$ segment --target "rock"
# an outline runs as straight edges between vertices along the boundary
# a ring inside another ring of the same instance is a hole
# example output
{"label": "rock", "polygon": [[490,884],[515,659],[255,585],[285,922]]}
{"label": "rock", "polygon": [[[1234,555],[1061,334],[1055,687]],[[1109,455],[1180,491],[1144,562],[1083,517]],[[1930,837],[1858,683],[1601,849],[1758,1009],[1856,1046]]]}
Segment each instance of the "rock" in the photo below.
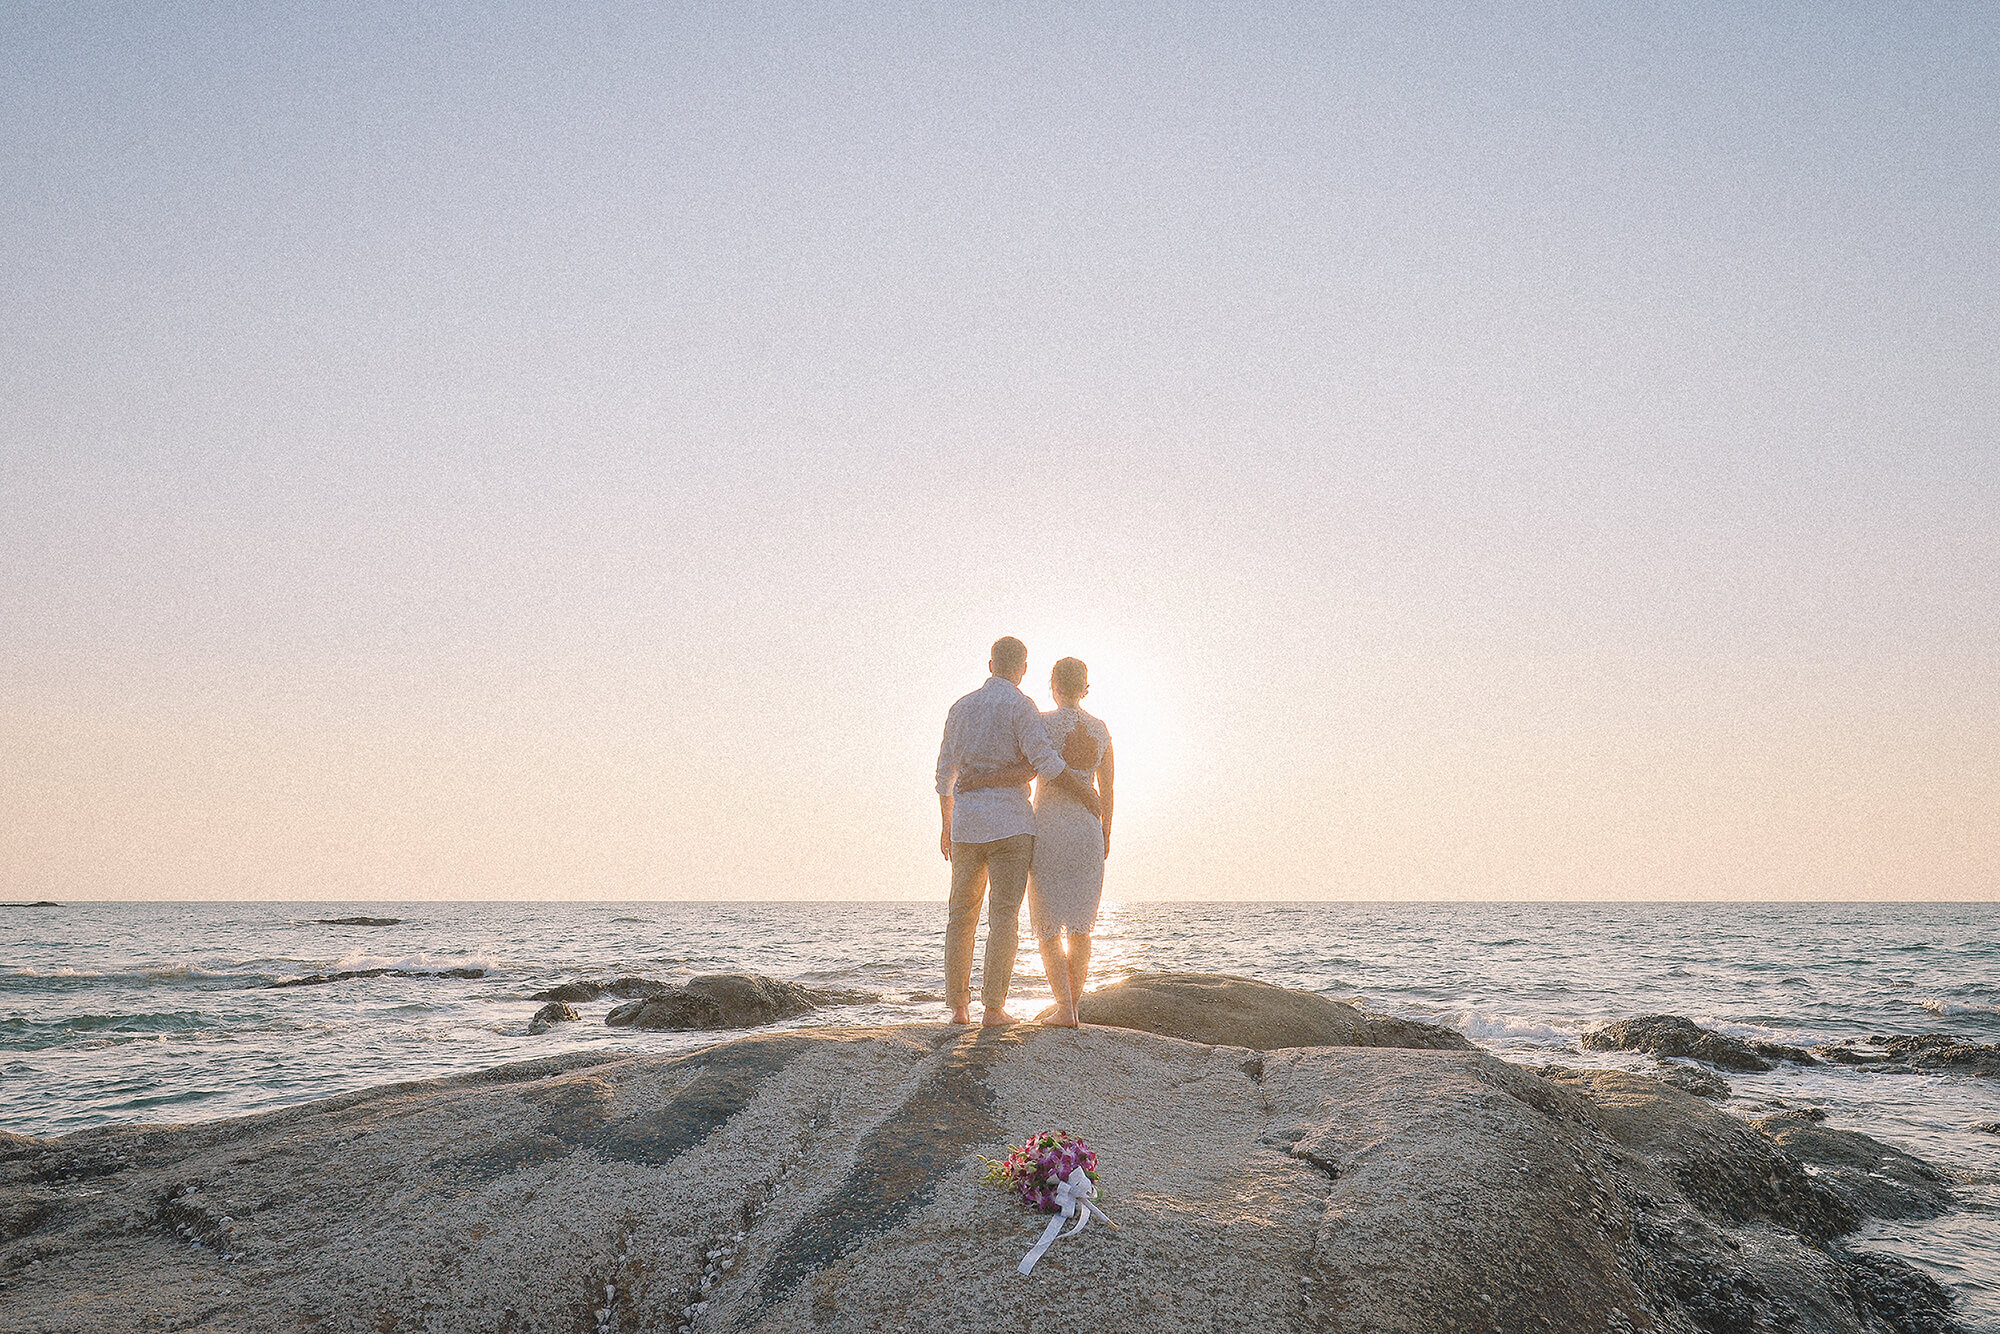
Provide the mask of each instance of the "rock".
{"label": "rock", "polygon": [[1803,1065],[1816,1065],[1820,1063],[1811,1052],[1803,1048],[1784,1044],[1760,1042],[1750,1044],[1753,1051],[1759,1056],[1772,1061],[1786,1061]]}
{"label": "rock", "polygon": [[1928,1034],[1869,1038],[1869,1045],[1881,1048],[1889,1059],[1897,1060],[1915,1069],[2000,1077],[2000,1044],[1977,1044],[1952,1035],[1932,1033]]}
{"label": "rock", "polygon": [[1676,1191],[1704,1214],[1738,1224],[1770,1222],[1815,1242],[1825,1242],[1857,1227],[1863,1212],[1817,1182],[1801,1164],[1749,1125],[1662,1081],[1620,1071],[1569,1071],[1550,1081],[1588,1096],[1605,1133],[1671,1179]]}
{"label": "rock", "polygon": [[1733,1094],[1732,1086],[1720,1076],[1697,1065],[1658,1059],[1656,1077],[1676,1087],[1700,1097],[1725,1100]]}
{"label": "rock", "polygon": [[1747,1043],[1700,1027],[1680,1016],[1651,1015],[1606,1024],[1585,1032],[1581,1039],[1583,1047],[1599,1050],[1621,1050],[1645,1052],[1660,1058],[1679,1057],[1695,1059],[1737,1072],[1762,1072],[1774,1068]]}
{"label": "rock", "polygon": [[0,903],[0,907],[9,908],[28,908],[59,907],[61,904],[51,901],[35,901],[33,902],[10,902]]}
{"label": "rock", "polygon": [[636,976],[628,976],[606,981],[576,980],[532,994],[531,999],[549,1001],[590,1002],[607,995],[627,999],[669,996],[675,992],[675,984]]}
{"label": "rock", "polygon": [[675,990],[674,984],[635,976],[626,976],[599,984],[601,994],[615,996],[626,999],[665,996],[673,994]]}
{"label": "rock", "polygon": [[[681,1329],[783,1333],[931,1330],[970,1334],[1079,1334],[1087,1330],[1401,1331],[1626,1331],[1630,1334],[1914,1334],[1945,1329],[1945,1293],[1918,1269],[1833,1242],[1797,1161],[1758,1131],[1659,1081],[1615,1072],[1573,1072],[1554,1082],[1476,1051],[1297,1046],[1256,1053],[1119,1029],[908,1027],[761,1033],[679,1056],[572,1054],[436,1081],[392,1085],[279,1112],[190,1126],[98,1128],[48,1140],[7,1139],[0,1161],[0,1274],[9,1334],[299,1328],[435,1332]],[[983,1163],[1036,1130],[1061,1126],[1085,1136],[1098,1152],[1106,1210],[1116,1222],[1059,1242],[1028,1280],[1014,1269],[1045,1220],[979,1179]],[[88,1191],[57,1185],[91,1163]]]}
{"label": "rock", "polygon": [[1827,1063],[1854,1066],[1883,1063],[1891,1059],[1886,1055],[1860,1051],[1842,1044],[1823,1044],[1814,1046],[1811,1050],[1820,1060]]}
{"label": "rock", "polygon": [[[1475,1050],[1473,1042],[1451,1029],[1411,1020],[1366,1014],[1352,1006],[1311,993],[1229,975],[1157,973],[1137,975],[1084,995],[1077,1009],[1082,1023],[1144,1031],[1204,1043],[1239,1046],[1262,1051],[1305,1046],[1399,1047],[1444,1050]],[[1052,1007],[1037,1018],[1053,1018]]]}
{"label": "rock", "polygon": [[532,1016],[527,1029],[529,1035],[538,1035],[544,1033],[559,1023],[579,1021],[580,1015],[571,1005],[558,1001],[553,1001],[544,1005]]}
{"label": "rock", "polygon": [[613,1008],[604,1019],[608,1026],[681,1031],[753,1027],[807,1013],[818,1007],[813,992],[801,985],[756,975],[723,974],[698,977],[678,987],[664,987],[661,991]]}
{"label": "rock", "polygon": [[2000,1121],[1976,1123],[1970,1127],[1973,1132],[2000,1135]]}
{"label": "rock", "polygon": [[1815,1183],[1832,1191],[1858,1213],[1884,1218],[1923,1218],[1940,1216],[1957,1206],[1945,1175],[1920,1159],[1857,1132],[1826,1129],[1823,1110],[1817,1115],[1790,1111],[1754,1120],[1749,1123],[1796,1159],[1820,1169]]}
{"label": "rock", "polygon": [[368,926],[388,926],[400,924],[404,919],[392,917],[353,916],[333,919],[316,919],[316,924],[327,925]]}
{"label": "rock", "polygon": [[433,971],[421,971],[391,968],[379,968],[360,970],[346,970],[328,974],[316,974],[298,978],[278,980],[265,984],[267,989],[277,989],[306,986],[325,985],[348,980],[388,976],[400,978],[442,978],[475,979],[485,977],[485,968],[462,967]]}
{"label": "rock", "polygon": [[573,981],[531,994],[530,999],[552,1002],[588,1002],[597,1000],[603,993],[602,985],[589,981]]}

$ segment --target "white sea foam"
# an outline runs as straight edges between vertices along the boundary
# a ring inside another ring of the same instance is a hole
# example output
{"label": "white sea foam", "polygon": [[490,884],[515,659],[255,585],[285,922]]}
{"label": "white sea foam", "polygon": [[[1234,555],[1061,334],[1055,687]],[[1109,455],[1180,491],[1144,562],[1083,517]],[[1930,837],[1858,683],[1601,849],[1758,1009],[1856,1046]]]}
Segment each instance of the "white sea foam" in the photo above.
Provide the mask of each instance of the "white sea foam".
{"label": "white sea foam", "polygon": [[1577,1032],[1519,1016],[1487,1013],[1475,1010],[1452,1013],[1443,1016],[1444,1021],[1477,1043],[1499,1045],[1565,1046],[1575,1038]]}
{"label": "white sea foam", "polygon": [[1940,1017],[1947,1017],[1974,1014],[1991,1014],[2000,1013],[2000,1005],[1988,1004],[1975,1004],[1948,1000],[1936,997],[1926,997],[1919,1002],[1922,1008]]}
{"label": "white sea foam", "polygon": [[433,972],[456,968],[483,968],[489,971],[500,969],[503,965],[498,955],[484,949],[469,954],[421,951],[395,957],[360,953],[345,955],[320,971],[357,972],[379,969],[421,972]]}

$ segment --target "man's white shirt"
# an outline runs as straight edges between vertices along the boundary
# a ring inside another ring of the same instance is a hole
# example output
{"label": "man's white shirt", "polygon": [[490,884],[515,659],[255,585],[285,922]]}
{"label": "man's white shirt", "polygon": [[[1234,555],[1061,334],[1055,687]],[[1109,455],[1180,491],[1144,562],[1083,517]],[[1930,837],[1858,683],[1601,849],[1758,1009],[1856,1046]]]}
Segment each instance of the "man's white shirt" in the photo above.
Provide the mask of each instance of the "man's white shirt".
{"label": "man's white shirt", "polygon": [[[991,773],[1025,758],[1045,781],[1059,776],[1068,767],[1048,739],[1040,712],[1026,693],[1004,678],[990,677],[982,687],[958,700],[949,711],[937,764],[937,794],[952,794],[958,776]],[[950,832],[953,842],[982,843],[1035,832],[1034,813],[1024,786],[981,788],[956,794]]]}

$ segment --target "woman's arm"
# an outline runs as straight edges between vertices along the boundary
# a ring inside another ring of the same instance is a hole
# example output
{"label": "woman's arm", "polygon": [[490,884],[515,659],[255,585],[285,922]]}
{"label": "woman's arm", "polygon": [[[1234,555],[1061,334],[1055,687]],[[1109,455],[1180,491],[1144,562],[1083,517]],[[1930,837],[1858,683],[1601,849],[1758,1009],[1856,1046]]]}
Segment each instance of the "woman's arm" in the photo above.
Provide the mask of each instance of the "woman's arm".
{"label": "woman's arm", "polygon": [[1097,771],[1097,782],[1101,806],[1101,820],[1103,828],[1105,855],[1109,856],[1112,819],[1115,769],[1112,745],[1107,742],[1103,759]]}

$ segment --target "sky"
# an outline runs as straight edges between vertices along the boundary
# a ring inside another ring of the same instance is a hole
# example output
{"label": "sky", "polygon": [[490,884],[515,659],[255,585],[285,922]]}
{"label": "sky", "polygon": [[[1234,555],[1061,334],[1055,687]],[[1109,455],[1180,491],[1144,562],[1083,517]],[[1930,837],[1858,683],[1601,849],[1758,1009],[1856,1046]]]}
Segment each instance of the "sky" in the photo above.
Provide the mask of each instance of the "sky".
{"label": "sky", "polygon": [[1108,896],[1117,899],[2000,899],[2000,140],[2000,17],[1990,5],[548,4],[0,4],[0,897],[23,899],[943,899],[932,766],[949,703],[982,683],[991,639],[1021,636],[1039,701],[1055,657],[1084,657],[1119,760]]}

